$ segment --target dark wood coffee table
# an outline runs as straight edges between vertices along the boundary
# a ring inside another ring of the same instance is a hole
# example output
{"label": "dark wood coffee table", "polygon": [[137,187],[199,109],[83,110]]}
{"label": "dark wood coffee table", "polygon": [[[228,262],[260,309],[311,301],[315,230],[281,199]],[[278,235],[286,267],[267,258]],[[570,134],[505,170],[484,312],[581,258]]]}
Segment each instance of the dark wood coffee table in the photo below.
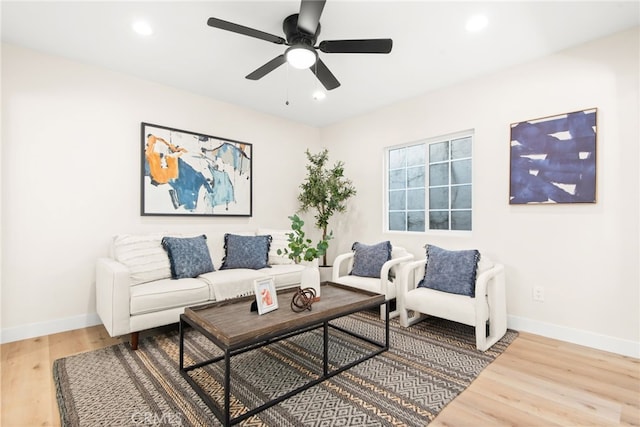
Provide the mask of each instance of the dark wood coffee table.
{"label": "dark wood coffee table", "polygon": [[[180,317],[180,355],[179,362],[181,374],[225,426],[236,424],[278,403],[389,349],[389,306],[383,295],[361,291],[356,289],[328,282],[322,284],[320,301],[314,302],[311,310],[297,313],[290,308],[289,304],[296,289],[283,290],[278,292],[279,309],[260,316],[255,312],[249,312],[250,303],[255,300],[254,296],[240,298],[189,308]],[[297,388],[264,403],[234,418],[230,418],[231,357],[317,328],[324,328],[323,351],[323,374]],[[381,343],[364,336],[329,323],[332,320],[367,309],[378,307],[382,304],[386,304],[385,342]],[[374,345],[374,351],[338,368],[329,371],[328,352],[329,328],[336,329]],[[205,336],[224,352],[223,355],[188,366],[184,366],[184,333],[186,324],[191,326]],[[220,406],[190,375],[188,372],[224,360],[224,408]]]}

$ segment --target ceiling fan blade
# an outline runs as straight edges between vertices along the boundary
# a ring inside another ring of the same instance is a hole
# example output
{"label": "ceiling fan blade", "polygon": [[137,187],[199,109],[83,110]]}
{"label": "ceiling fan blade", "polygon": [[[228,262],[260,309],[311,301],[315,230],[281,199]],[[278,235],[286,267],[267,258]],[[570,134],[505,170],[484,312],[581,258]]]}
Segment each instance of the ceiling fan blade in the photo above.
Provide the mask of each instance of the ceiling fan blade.
{"label": "ceiling fan blade", "polygon": [[265,64],[246,76],[247,79],[254,80],[258,80],[263,77],[267,74],[286,62],[286,59],[283,53]]}
{"label": "ceiling fan blade", "polygon": [[340,83],[323,62],[319,57],[315,64],[310,67],[310,69],[316,76],[323,85],[327,90],[331,90],[336,88],[340,86]]}
{"label": "ceiling fan blade", "polygon": [[303,31],[310,35],[315,35],[324,6],[325,6],[326,0],[302,0],[301,3],[297,24],[298,29]]}
{"label": "ceiling fan blade", "polygon": [[318,47],[322,52],[329,53],[377,53],[386,54],[391,52],[393,44],[392,39],[365,39],[363,40],[344,40],[322,41]]}
{"label": "ceiling fan blade", "polygon": [[278,44],[285,44],[286,40],[281,37],[248,27],[211,17],[208,19],[207,24],[212,27],[256,38]]}

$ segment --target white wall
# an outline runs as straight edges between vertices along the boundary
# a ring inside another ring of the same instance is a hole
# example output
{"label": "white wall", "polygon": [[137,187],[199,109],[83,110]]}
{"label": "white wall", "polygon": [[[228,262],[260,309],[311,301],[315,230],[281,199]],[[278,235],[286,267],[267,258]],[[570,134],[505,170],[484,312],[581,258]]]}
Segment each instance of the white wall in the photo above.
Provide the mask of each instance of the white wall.
{"label": "white wall", "polygon": [[[453,249],[475,247],[507,266],[509,326],[638,357],[640,357],[639,178],[639,47],[636,29],[543,59],[412,99],[323,129],[315,129],[153,83],[12,46],[2,45],[2,282],[1,325],[3,342],[96,323],[94,296],[94,259],[106,254],[108,240],[116,233],[172,229],[180,231],[251,229],[261,226],[288,227],[287,215],[295,211],[298,186],[304,175],[304,149],[327,146],[332,161],[342,159],[359,192],[346,214],[337,216],[331,225],[337,236],[329,255],[349,250],[352,241],[375,242],[386,238],[422,257],[427,242]],[[155,123],[254,143],[254,216],[250,218],[159,218],[139,216],[140,121]],[[474,175],[474,231],[471,237],[450,237],[425,233],[410,235],[383,233],[383,147],[475,128]],[[508,205],[509,129],[510,123],[593,107],[598,107],[598,203],[586,205],[514,206]],[[533,285],[545,287],[545,303],[534,303],[530,297]],[[281,168],[283,160],[298,167]]]}
{"label": "white wall", "polygon": [[[512,327],[640,357],[639,211],[638,173],[639,149],[639,31],[635,29],[501,72],[421,96],[321,130],[322,140],[334,157],[346,161],[346,175],[352,178],[358,191],[357,199],[350,203],[349,212],[332,224],[340,239],[335,252],[347,251],[354,240],[372,243],[385,239],[406,247],[417,256],[424,257],[423,245],[430,243],[453,249],[474,247],[505,264],[508,284],[508,311]],[[383,232],[383,147],[446,134],[474,128],[474,223],[471,237],[450,237],[428,233],[404,234]],[[584,109],[598,107],[597,164],[598,202],[594,204],[542,205],[510,206],[508,202],[510,123]],[[546,300],[542,303],[532,301],[532,286],[544,286]]]}
{"label": "white wall", "polygon": [[[135,78],[9,45],[2,45],[2,338],[4,342],[98,323],[95,306],[95,259],[107,254],[108,241],[115,234],[156,230],[197,231],[227,231],[256,228],[261,226],[289,228],[288,216],[297,209],[297,187],[304,176],[304,168],[282,168],[283,162],[303,165],[305,148],[319,148],[319,129],[277,118]],[[141,121],[253,143],[253,218],[206,217],[202,218],[140,217],[140,125]]]}

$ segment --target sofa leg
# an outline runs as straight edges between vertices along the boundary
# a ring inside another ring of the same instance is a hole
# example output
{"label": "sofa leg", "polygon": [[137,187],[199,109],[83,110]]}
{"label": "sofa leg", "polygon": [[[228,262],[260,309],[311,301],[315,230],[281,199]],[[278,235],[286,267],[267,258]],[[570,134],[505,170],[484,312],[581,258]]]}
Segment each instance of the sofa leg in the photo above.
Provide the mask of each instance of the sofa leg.
{"label": "sofa leg", "polygon": [[138,348],[138,346],[139,332],[133,332],[131,333],[130,342],[130,346],[132,350],[137,350]]}

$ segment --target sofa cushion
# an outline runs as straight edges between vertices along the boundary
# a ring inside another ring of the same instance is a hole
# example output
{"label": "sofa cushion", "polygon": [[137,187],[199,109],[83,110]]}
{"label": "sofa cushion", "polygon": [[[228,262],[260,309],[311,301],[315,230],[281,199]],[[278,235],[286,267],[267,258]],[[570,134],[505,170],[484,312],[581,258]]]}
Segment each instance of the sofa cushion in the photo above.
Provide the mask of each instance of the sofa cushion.
{"label": "sofa cushion", "polygon": [[301,282],[301,277],[302,271],[306,268],[305,265],[297,264],[277,264],[268,269],[264,269],[258,270],[265,276],[273,277],[276,289],[286,288],[288,287],[299,286]]}
{"label": "sofa cushion", "polygon": [[425,277],[418,283],[418,287],[424,287],[455,294],[465,295],[471,297],[475,297],[475,285],[478,261],[480,257],[480,253],[476,250],[469,250],[451,251],[440,248],[434,245],[426,245],[426,257]]}
{"label": "sofa cushion", "polygon": [[245,236],[226,233],[225,236],[225,256],[220,270],[243,268],[255,270],[268,267],[268,256],[271,240],[271,236],[267,235],[257,236]]}
{"label": "sofa cushion", "polygon": [[196,277],[201,274],[213,271],[214,269],[206,242],[206,236],[203,235],[195,237],[163,237],[162,244],[168,253],[171,267],[171,277],[174,279],[191,278]]}
{"label": "sofa cushion", "polygon": [[383,264],[391,259],[392,246],[389,240],[372,245],[367,245],[357,242],[352,245],[352,249],[354,252],[354,261],[353,268],[350,274],[355,276],[379,278]]}
{"label": "sofa cushion", "polygon": [[160,311],[177,307],[194,305],[206,302],[210,299],[210,290],[208,285],[205,281],[193,278],[188,278],[179,280],[167,279],[163,279],[130,287],[130,311],[131,315],[136,315]]}
{"label": "sofa cushion", "polygon": [[226,269],[204,274],[198,277],[209,285],[211,290],[210,299],[218,301],[254,294],[254,280],[265,278],[269,276],[263,273],[264,270],[242,269]]}
{"label": "sofa cushion", "polygon": [[123,234],[114,237],[113,244],[114,257],[119,262],[125,265],[130,270],[130,280],[133,285],[171,277],[170,261],[166,251],[163,248],[161,242],[162,238],[161,234],[132,235],[128,234]]}
{"label": "sofa cushion", "polygon": [[280,250],[288,249],[288,234],[292,232],[290,230],[262,229],[258,229],[257,235],[270,235],[272,238],[268,255],[268,259],[269,265],[273,265],[294,264],[294,261],[284,254],[278,255],[277,251]]}

